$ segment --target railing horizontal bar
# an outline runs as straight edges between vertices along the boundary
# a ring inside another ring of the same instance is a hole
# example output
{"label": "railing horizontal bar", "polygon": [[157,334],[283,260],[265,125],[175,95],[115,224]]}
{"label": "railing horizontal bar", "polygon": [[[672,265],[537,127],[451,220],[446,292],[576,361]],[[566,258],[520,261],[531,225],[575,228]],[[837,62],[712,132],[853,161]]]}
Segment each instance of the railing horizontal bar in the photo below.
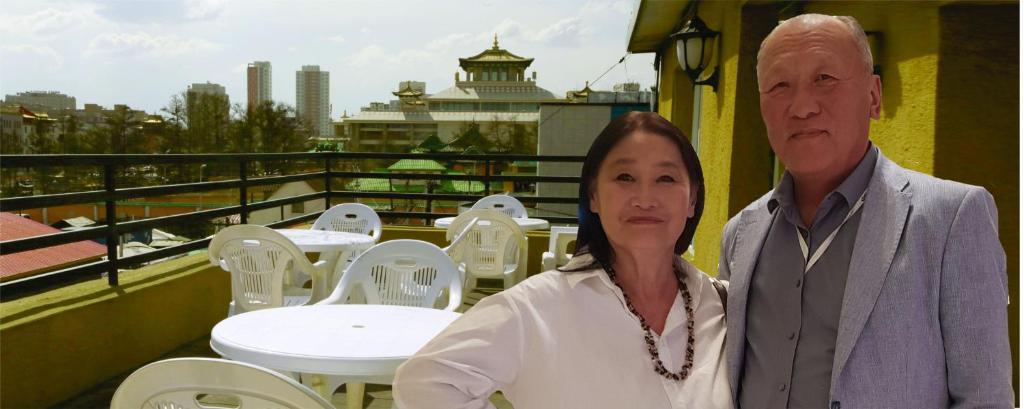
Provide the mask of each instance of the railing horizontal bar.
{"label": "railing horizontal bar", "polygon": [[392,174],[388,173],[366,172],[331,172],[331,177],[356,178],[390,179],[407,180],[460,180],[483,181],[490,180],[497,181],[543,182],[564,183],[579,183],[580,177],[576,176],[497,176],[469,175],[447,174],[426,174],[398,173]]}
{"label": "railing horizontal bar", "polygon": [[185,163],[235,162],[241,160],[254,161],[297,160],[308,159],[315,160],[329,157],[340,159],[407,159],[411,157],[421,159],[460,161],[491,161],[495,162],[510,161],[567,162],[583,162],[585,156],[565,155],[525,155],[438,153],[420,153],[414,154],[402,153],[364,152],[305,152],[301,153],[234,153],[212,154],[108,154],[90,155],[71,154],[21,155],[0,155],[0,168],[63,166],[90,166],[113,165],[117,166],[136,165]]}
{"label": "railing horizontal bar", "polygon": [[288,198],[276,199],[259,202],[250,202],[247,206],[250,212],[263,209],[279,207],[285,205],[313,200],[323,199],[325,196],[325,192],[316,192],[307,194],[289,197]]}
{"label": "railing horizontal bar", "polygon": [[[413,193],[387,192],[342,191],[331,191],[331,197],[344,198],[372,198],[395,199],[424,200],[470,201],[475,201],[485,197],[481,195],[439,194]],[[533,203],[561,203],[574,204],[578,202],[578,198],[573,197],[531,196],[513,196],[522,202]]]}
{"label": "railing horizontal bar", "polygon": [[235,180],[227,180],[225,181],[214,181],[169,185],[118,189],[115,194],[116,200],[120,200],[148,196],[158,196],[183,193],[195,193],[215,190],[230,189],[234,189],[239,187],[241,181]]}
{"label": "railing horizontal bar", "polygon": [[104,191],[89,191],[87,192],[66,193],[34,196],[28,196],[5,198],[0,199],[0,209],[6,212],[28,209],[66,205],[72,204],[101,202],[107,200],[107,193]]}
{"label": "railing horizontal bar", "polygon": [[107,233],[109,227],[105,226],[83,228],[79,230],[55,233],[24,238],[8,240],[0,242],[0,255],[5,255],[47,247],[88,240],[103,236]]}
{"label": "railing horizontal bar", "polygon": [[417,153],[413,154],[407,153],[361,152],[330,152],[330,156],[334,158],[343,159],[408,159],[412,158],[419,159],[444,160],[455,161],[483,161],[487,160],[495,162],[512,161],[566,162],[583,162],[586,156],[564,155],[542,155],[472,154],[450,153]]}
{"label": "railing horizontal bar", "polygon": [[240,213],[240,206],[229,206],[221,208],[200,211],[133,221],[119,222],[114,231],[119,234],[143,230],[187,221],[216,218]]}
{"label": "railing horizontal bar", "polygon": [[321,178],[325,176],[325,172],[315,172],[311,173],[307,173],[281,176],[273,176],[249,178],[247,180],[246,186],[258,186],[280,184],[297,181],[301,181]]}
{"label": "railing horizontal bar", "polygon": [[292,226],[312,220],[316,219],[324,212],[315,212],[313,213],[307,214],[283,220],[267,224],[266,226],[272,228],[282,228]]}
{"label": "railing horizontal bar", "polygon": [[81,155],[77,154],[59,155],[0,155],[0,167],[5,168],[58,166],[103,165],[113,165],[117,166],[174,163],[189,163],[236,162],[240,160],[257,161],[318,159],[326,158],[326,153],[304,153],[273,153],[199,154],[119,154]]}

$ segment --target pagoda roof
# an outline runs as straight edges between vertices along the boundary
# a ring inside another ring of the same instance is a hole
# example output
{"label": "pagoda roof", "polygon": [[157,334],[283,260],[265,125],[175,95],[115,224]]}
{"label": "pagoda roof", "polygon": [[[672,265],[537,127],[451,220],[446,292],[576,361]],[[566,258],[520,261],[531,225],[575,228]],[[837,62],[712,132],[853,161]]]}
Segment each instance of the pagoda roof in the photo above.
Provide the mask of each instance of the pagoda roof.
{"label": "pagoda roof", "polygon": [[400,90],[392,93],[394,95],[400,97],[419,97],[424,95],[423,91],[419,91],[412,88],[410,84],[406,84],[406,86]]}
{"label": "pagoda roof", "polygon": [[525,63],[527,66],[533,62],[533,58],[524,58],[516,55],[498,46],[497,34],[495,36],[492,48],[483,51],[471,57],[459,59],[460,63],[460,67],[464,67],[467,63],[471,64],[476,63]]}
{"label": "pagoda roof", "polygon": [[513,83],[498,85],[472,85],[468,82],[458,84],[426,97],[429,101],[444,100],[477,100],[523,102],[535,102],[539,101],[554,102],[561,100],[552,93],[530,82],[520,83]]}

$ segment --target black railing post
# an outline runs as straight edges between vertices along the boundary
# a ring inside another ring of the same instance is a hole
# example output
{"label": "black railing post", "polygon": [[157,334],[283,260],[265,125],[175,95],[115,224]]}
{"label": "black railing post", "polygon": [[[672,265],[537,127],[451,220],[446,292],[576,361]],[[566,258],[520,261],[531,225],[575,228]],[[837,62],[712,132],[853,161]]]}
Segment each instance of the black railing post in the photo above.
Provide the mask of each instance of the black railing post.
{"label": "black railing post", "polygon": [[485,187],[484,191],[486,197],[490,195],[490,185],[491,167],[491,163],[490,159],[485,159],[485,172],[484,183]]}
{"label": "black railing post", "polygon": [[241,160],[239,168],[239,178],[241,182],[239,189],[239,204],[241,208],[240,211],[240,224],[247,224],[248,213],[247,206],[247,178],[248,162],[245,160]]}
{"label": "black railing post", "polygon": [[325,171],[324,181],[325,185],[325,211],[331,207],[331,170],[332,158],[329,153],[325,158],[325,163],[324,167]]}
{"label": "black railing post", "polygon": [[117,270],[119,237],[116,231],[116,202],[114,196],[116,192],[114,166],[107,163],[104,167],[104,177],[105,189],[108,196],[106,201],[107,235],[107,249],[108,285],[113,286],[118,286],[118,268]]}

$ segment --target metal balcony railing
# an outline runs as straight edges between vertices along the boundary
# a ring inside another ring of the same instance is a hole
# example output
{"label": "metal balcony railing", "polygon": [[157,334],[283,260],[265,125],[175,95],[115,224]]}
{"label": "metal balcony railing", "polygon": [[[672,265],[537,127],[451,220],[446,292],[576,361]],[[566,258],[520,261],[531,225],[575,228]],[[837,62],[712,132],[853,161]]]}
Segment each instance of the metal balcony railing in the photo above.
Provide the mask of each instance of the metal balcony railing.
{"label": "metal balcony railing", "polygon": [[[119,257],[117,248],[121,234],[163,226],[237,215],[241,223],[247,223],[249,212],[320,199],[325,201],[325,208],[329,208],[332,200],[365,198],[458,201],[474,201],[491,194],[491,182],[508,181],[514,182],[579,183],[579,176],[491,175],[492,164],[523,161],[580,163],[583,156],[494,155],[487,154],[320,152],[316,153],[83,155],[0,155],[0,169],[6,172],[44,168],[85,166],[102,167],[103,190],[13,197],[0,197],[0,211],[9,212],[66,205],[104,203],[106,222],[101,226],[0,242],[0,256],[85,240],[106,238],[107,259],[0,283],[0,301],[106,274],[109,285],[118,286],[118,269],[193,251],[207,247],[210,237],[129,257]],[[117,202],[133,198],[204,192],[237,188],[237,205],[132,221],[117,221]],[[117,172],[127,167],[155,164],[216,164],[221,167],[237,166],[236,179],[137,187],[117,187]],[[336,188],[336,178],[381,178],[405,180],[462,180],[484,182],[483,195],[423,193],[350,191]],[[388,173],[334,170],[336,165],[373,159],[387,160],[420,159],[482,163],[485,174],[448,175],[421,173]],[[248,188],[317,179],[323,180],[324,191],[285,198],[255,202],[248,200]],[[250,166],[258,162],[319,161],[315,170],[292,174],[254,177]],[[431,219],[453,215],[449,213],[378,211],[381,217]],[[523,195],[515,197],[526,203],[577,203],[577,197],[548,197]],[[268,224],[271,228],[292,225],[316,219],[322,211]],[[576,223],[575,217],[541,217],[553,223]]]}

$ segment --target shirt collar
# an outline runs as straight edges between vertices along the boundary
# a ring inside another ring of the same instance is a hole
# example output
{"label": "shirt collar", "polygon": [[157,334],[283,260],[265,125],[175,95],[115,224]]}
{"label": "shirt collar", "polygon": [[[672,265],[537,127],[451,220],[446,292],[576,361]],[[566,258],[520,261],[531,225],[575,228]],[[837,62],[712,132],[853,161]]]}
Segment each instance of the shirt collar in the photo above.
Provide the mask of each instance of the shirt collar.
{"label": "shirt collar", "polygon": [[[605,277],[607,280],[607,275],[602,267],[598,267],[587,270],[575,271],[566,273],[566,278],[571,288],[575,288],[578,283],[596,277]],[[566,265],[561,268],[565,269],[573,269],[583,267],[594,263],[594,258],[589,253],[582,254],[573,256]]]}
{"label": "shirt collar", "polygon": [[[846,201],[848,205],[852,205],[866,190],[872,176],[879,153],[877,146],[869,142],[868,151],[851,174],[834,190],[829,195],[836,193],[840,194]],[[772,212],[779,206],[788,207],[794,204],[793,194],[794,190],[792,175],[786,171],[779,183],[773,191],[767,205],[767,211]]]}

